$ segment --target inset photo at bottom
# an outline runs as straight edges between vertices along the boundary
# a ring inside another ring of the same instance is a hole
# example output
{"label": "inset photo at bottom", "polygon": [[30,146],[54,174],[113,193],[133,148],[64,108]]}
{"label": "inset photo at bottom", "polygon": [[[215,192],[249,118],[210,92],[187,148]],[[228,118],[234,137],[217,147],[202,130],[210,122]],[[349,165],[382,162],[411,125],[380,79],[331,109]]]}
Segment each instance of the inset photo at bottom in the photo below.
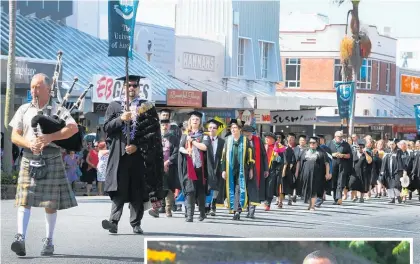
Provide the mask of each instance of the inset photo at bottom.
{"label": "inset photo at bottom", "polygon": [[413,240],[405,238],[401,239],[364,239],[360,238],[354,239],[310,239],[306,240],[302,239],[295,240],[287,239],[276,240],[260,239],[193,239],[145,238],[145,263],[175,263],[179,264],[190,263],[220,263],[274,264],[413,264]]}

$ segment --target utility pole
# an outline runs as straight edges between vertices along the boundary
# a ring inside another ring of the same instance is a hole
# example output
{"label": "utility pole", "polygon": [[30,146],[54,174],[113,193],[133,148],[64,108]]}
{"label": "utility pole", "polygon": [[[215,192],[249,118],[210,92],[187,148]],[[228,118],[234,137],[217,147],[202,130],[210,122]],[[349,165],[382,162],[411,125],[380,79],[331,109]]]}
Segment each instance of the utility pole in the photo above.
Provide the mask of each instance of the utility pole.
{"label": "utility pole", "polygon": [[352,105],[349,120],[349,127],[348,131],[349,137],[354,133],[356,101],[358,83],[357,83],[363,59],[362,58],[360,52],[360,34],[359,36],[360,28],[360,23],[358,9],[359,4],[361,0],[352,0],[353,8],[351,12],[352,16],[351,21],[351,28],[353,40],[353,52],[350,58],[350,62],[352,69],[352,79],[354,83],[353,95],[352,100]]}

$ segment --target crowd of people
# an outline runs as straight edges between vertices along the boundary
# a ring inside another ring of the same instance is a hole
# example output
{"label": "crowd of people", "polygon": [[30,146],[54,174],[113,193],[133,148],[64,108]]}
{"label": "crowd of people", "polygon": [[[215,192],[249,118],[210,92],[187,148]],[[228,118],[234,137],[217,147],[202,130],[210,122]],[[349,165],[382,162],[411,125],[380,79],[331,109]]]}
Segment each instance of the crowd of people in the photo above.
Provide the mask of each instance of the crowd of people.
{"label": "crowd of people", "polygon": [[[179,125],[183,135],[177,139],[177,126],[169,127],[171,111],[165,109],[160,112],[162,135],[162,143],[165,154],[165,164],[171,164],[171,170],[165,170],[167,181],[172,183],[165,187],[171,191],[166,200],[166,207],[160,209],[160,213],[166,213],[167,217],[172,217],[172,210],[180,210],[178,205],[185,204],[185,221],[192,222],[195,203],[199,208],[199,220],[203,221],[207,215],[216,215],[216,204],[224,204],[233,215],[233,220],[240,220],[242,210],[247,212],[246,217],[255,218],[255,207],[262,203],[268,212],[273,206],[281,208],[295,204],[299,196],[308,206],[308,210],[319,208],[326,199],[326,195],[331,195],[334,200],[333,204],[338,206],[349,198],[353,202],[363,203],[370,198],[389,197],[389,203],[404,203],[412,198],[414,193],[420,194],[420,141],[393,140],[383,139],[375,141],[369,135],[360,140],[356,134],[344,140],[342,131],[337,131],[331,141],[326,142],[324,135],[312,136],[266,132],[261,139],[254,128],[237,119],[231,120],[226,137],[222,138],[216,134],[222,124],[213,119],[205,123],[206,129],[202,126],[202,113],[194,111],[187,122]],[[173,193],[177,193],[179,197],[174,204]],[[158,217],[157,211],[151,215]],[[275,197],[277,202],[272,203]]]}
{"label": "crowd of people", "polygon": [[19,256],[26,256],[25,240],[32,207],[40,207],[45,209],[46,233],[40,255],[52,255],[54,251],[53,236],[57,219],[57,211],[78,206],[73,188],[78,177],[87,184],[87,195],[91,195],[92,183],[97,181],[99,193],[108,195],[111,200],[110,218],[102,221],[102,228],[112,233],[117,233],[125,202],[130,204],[130,224],[135,234],[143,234],[141,223],[145,210],[153,217],[159,217],[161,213],[171,218],[173,211],[181,209],[184,204],[186,222],[193,222],[196,204],[199,210],[198,220],[203,222],[209,215],[216,216],[216,204],[224,204],[233,215],[233,220],[240,220],[242,211],[247,211],[246,217],[255,218],[255,207],[263,203],[267,212],[272,208],[275,197],[275,207],[293,206],[299,196],[308,204],[308,210],[319,208],[325,200],[326,194],[332,194],[335,205],[340,206],[350,193],[353,202],[364,202],[366,197],[388,196],[391,203],[401,203],[413,198],[413,193],[420,190],[420,141],[412,142],[393,140],[380,140],[376,142],[368,136],[360,141],[355,134],[351,139],[343,140],[343,131],[337,131],[333,140],[327,143],[322,135],[312,136],[266,132],[260,138],[254,128],[238,119],[232,119],[223,138],[220,133],[223,124],[214,119],[203,123],[203,114],[198,111],[190,112],[188,120],[179,125],[171,123],[171,111],[165,109],[159,112],[152,103],[139,98],[140,76],[121,77],[127,91],[110,103],[105,114],[104,137],[81,153],[69,152],[63,155],[57,142],[71,138],[79,131],[78,125],[65,108],[61,110],[69,116],[61,130],[50,134],[38,133],[38,128],[32,128],[32,119],[40,114],[49,115],[51,81],[45,74],[37,73],[31,81],[32,102],[20,106],[9,125],[13,128],[11,140],[17,147],[22,148],[16,194],[17,218],[17,233],[10,249]]}

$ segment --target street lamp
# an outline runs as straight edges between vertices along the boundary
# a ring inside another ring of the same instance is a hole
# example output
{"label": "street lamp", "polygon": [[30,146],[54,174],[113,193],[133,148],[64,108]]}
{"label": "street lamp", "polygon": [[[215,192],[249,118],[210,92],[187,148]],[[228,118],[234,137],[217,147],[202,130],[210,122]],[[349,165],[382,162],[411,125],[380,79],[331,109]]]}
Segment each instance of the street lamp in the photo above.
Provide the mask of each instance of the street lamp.
{"label": "street lamp", "polygon": [[[348,130],[349,135],[353,134],[354,128],[355,111],[357,87],[357,80],[359,79],[360,71],[362,65],[363,59],[369,57],[371,50],[371,43],[369,38],[366,33],[360,31],[360,27],[359,12],[358,12],[360,0],[351,0],[353,8],[347,12],[346,35],[342,40],[340,46],[340,52],[342,67],[342,73],[343,81],[348,81],[352,80],[354,82],[354,86],[352,100],[352,105],[350,111]],[[348,33],[348,18],[351,13],[350,30],[351,28],[351,37],[347,35]],[[339,1],[339,4],[343,3],[345,1]]]}

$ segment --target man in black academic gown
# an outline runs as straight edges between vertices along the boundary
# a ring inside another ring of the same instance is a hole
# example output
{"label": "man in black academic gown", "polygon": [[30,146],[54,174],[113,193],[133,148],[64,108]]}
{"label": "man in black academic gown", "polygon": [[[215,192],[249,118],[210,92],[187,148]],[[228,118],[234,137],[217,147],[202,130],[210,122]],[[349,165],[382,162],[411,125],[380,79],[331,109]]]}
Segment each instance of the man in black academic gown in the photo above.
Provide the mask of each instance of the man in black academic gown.
{"label": "man in black academic gown", "polygon": [[[102,221],[102,227],[112,233],[118,233],[118,224],[122,214],[125,203],[130,203],[130,222],[134,233],[142,234],[141,223],[144,212],[144,203],[150,201],[156,207],[165,196],[163,189],[163,157],[159,119],[153,103],[138,98],[140,76],[130,75],[128,85],[128,95],[130,106],[126,112],[126,97],[123,90],[120,98],[116,98],[109,104],[105,116],[104,129],[107,135],[107,142],[110,142],[110,153],[108,162],[104,189],[110,196],[112,203],[110,218]],[[125,80],[124,76],[117,80]],[[130,135],[128,144],[127,134]],[[128,134],[127,127],[130,130]]]}
{"label": "man in black academic gown", "polygon": [[337,131],[333,140],[331,140],[328,146],[331,150],[333,159],[332,170],[332,184],[334,199],[334,205],[342,205],[342,193],[348,181],[353,165],[353,161],[352,148],[347,142],[343,140],[343,135],[342,131]]}
{"label": "man in black academic gown", "polygon": [[[176,124],[175,123],[171,123],[171,118],[172,110],[168,109],[162,109],[158,111],[160,120],[168,120],[170,124],[169,127],[169,131],[168,131],[172,136],[171,135],[171,140],[173,140],[177,142],[178,145],[179,143],[182,132],[180,127]],[[166,208],[167,208],[166,204],[167,200],[166,198],[162,203],[162,207],[160,208],[159,213],[164,213],[168,214]],[[178,206],[175,205],[175,203],[170,206],[172,207],[174,211],[178,211]],[[178,177],[177,174],[177,169],[176,172],[176,177]]]}
{"label": "man in black academic gown", "polygon": [[212,119],[207,122],[208,126],[207,128],[209,135],[205,135],[203,139],[203,143],[206,144],[207,148],[206,154],[207,158],[208,184],[209,190],[213,190],[213,194],[212,198],[210,215],[215,217],[216,211],[216,202],[219,192],[224,186],[224,181],[222,178],[222,172],[220,163],[225,142],[225,140],[218,137],[217,134],[218,128],[224,125],[215,119]]}

